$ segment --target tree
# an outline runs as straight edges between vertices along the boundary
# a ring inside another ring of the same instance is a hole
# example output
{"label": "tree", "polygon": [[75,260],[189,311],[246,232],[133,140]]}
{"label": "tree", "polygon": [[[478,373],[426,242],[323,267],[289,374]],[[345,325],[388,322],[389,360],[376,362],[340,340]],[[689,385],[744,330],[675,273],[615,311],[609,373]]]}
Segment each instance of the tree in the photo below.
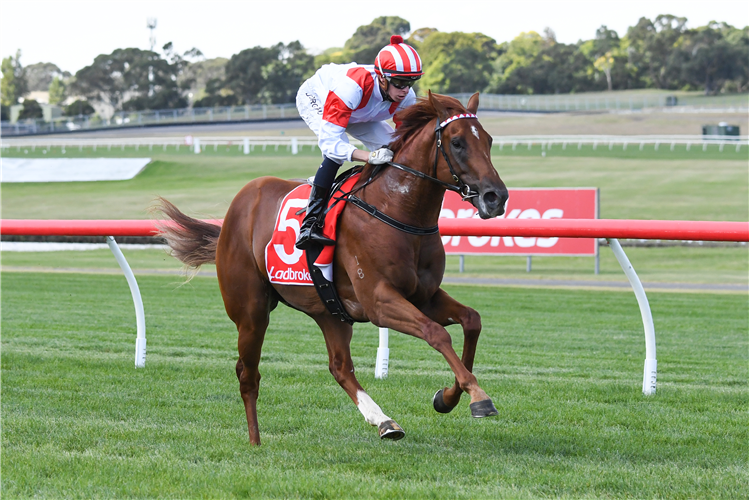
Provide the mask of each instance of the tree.
{"label": "tree", "polygon": [[257,46],[253,48],[243,50],[230,58],[226,65],[226,87],[236,95],[240,103],[247,104],[256,104],[260,102],[260,95],[265,86],[265,80],[262,69],[277,59],[279,53],[276,49]]}
{"label": "tree", "polygon": [[286,45],[280,43],[273,47],[279,53],[276,59],[263,67],[262,71],[265,81],[265,85],[261,93],[260,100],[265,103],[294,103],[296,99],[296,93],[307,75],[315,70],[314,57],[308,54],[298,40]]}
{"label": "tree", "polygon": [[230,90],[225,88],[223,79],[214,78],[207,81],[204,90],[204,96],[193,103],[193,107],[197,108],[202,107],[231,106],[238,103],[237,97]]}
{"label": "tree", "polygon": [[[381,49],[390,43],[391,35],[398,35],[405,36],[410,30],[410,23],[404,19],[396,16],[384,16],[374,19],[371,24],[359,26],[353,35],[345,42],[344,47],[332,47],[314,57],[314,68],[318,68],[323,65],[331,63],[342,64],[356,62],[363,64],[373,64],[374,60]],[[311,77],[311,73],[305,76]]]}
{"label": "tree", "polygon": [[216,80],[212,85],[212,89],[216,87],[216,81],[219,84],[219,91],[224,88],[225,70],[226,65],[229,59],[225,58],[214,58],[196,61],[188,65],[179,76],[177,82],[180,88],[188,94],[192,94],[191,98],[194,102],[202,99],[209,94],[207,86],[209,81]]}
{"label": "tree", "polygon": [[319,68],[326,64],[332,63],[339,64],[343,64],[352,62],[347,57],[344,48],[340,47],[333,47],[325,50],[314,57],[314,67]]}
{"label": "tree", "polygon": [[49,99],[49,104],[60,104],[65,100],[65,96],[66,86],[63,80],[56,76],[55,76],[48,87]]}
{"label": "tree", "polygon": [[483,90],[489,82],[493,71],[492,62],[499,51],[495,40],[481,33],[445,32],[434,32],[424,39],[419,48],[425,75],[419,82],[419,89],[429,89],[434,92],[445,93],[457,93],[472,92]]}
{"label": "tree", "polygon": [[64,72],[56,65],[52,63],[41,63],[32,64],[25,67],[25,72],[29,91],[47,91],[54,78],[67,79],[72,75],[68,72]]}
{"label": "tree", "polygon": [[680,63],[682,79],[690,85],[699,88],[703,86],[706,95],[717,93],[728,80],[740,78],[747,65],[747,44],[744,44],[743,51],[741,45],[731,43],[726,35],[736,29],[725,23],[712,22],[706,26],[688,32],[679,48],[682,56]]}
{"label": "tree", "polygon": [[595,38],[592,40],[593,44],[593,52],[596,56],[600,56],[608,52],[611,52],[619,48],[620,44],[620,38],[615,30],[609,30],[604,24],[596,30]]}
{"label": "tree", "polygon": [[636,25],[628,29],[625,45],[627,49],[628,63],[631,74],[636,78],[641,78],[647,86],[662,89],[677,88],[680,75],[679,60],[673,58],[677,44],[681,41],[686,29],[687,18],[670,15],[659,15],[653,23],[643,16]]}
{"label": "tree", "polygon": [[418,50],[421,44],[425,41],[427,37],[434,33],[438,33],[438,30],[434,28],[425,28],[427,27],[414,30],[406,41],[407,43],[411,45]]}
{"label": "tree", "polygon": [[610,30],[603,24],[597,31],[594,39],[579,43],[579,49],[589,60],[588,74],[591,78],[591,90],[601,89],[600,75],[604,75],[607,90],[632,88],[636,87],[631,80],[627,68],[627,59],[626,52],[622,48],[622,41],[615,30]]}
{"label": "tree", "polygon": [[65,107],[64,114],[66,116],[70,116],[89,115],[94,114],[95,110],[87,101],[78,99],[73,102]]}
{"label": "tree", "polygon": [[359,26],[352,36],[344,43],[344,52],[347,62],[356,62],[360,64],[372,64],[380,50],[385,46],[389,44],[392,35],[398,35],[405,36],[410,30],[410,22],[397,16],[382,16],[375,19],[368,25]]}
{"label": "tree", "polygon": [[3,105],[8,106],[14,105],[18,103],[19,98],[28,93],[28,88],[24,69],[20,62],[21,52],[19,48],[16,53],[15,57],[11,56],[4,58],[1,65],[2,77],[0,84],[0,99]]}
{"label": "tree", "polygon": [[734,49],[739,56],[734,61],[736,66],[735,77],[731,80],[725,83],[722,90],[728,92],[745,92],[749,91],[749,26],[745,26],[743,29],[739,29],[731,27],[725,31],[725,39]]}
{"label": "tree", "polygon": [[244,50],[237,54],[233,55],[226,65],[225,88],[231,91],[237,97],[239,102],[245,104],[258,104],[283,103],[294,102],[299,87],[306,77],[315,70],[314,57],[308,54],[300,42],[294,41],[287,45],[279,43],[270,48],[256,47]]}
{"label": "tree", "polygon": [[515,70],[506,75],[504,79],[495,83],[488,91],[511,94],[553,94],[588,91],[591,87],[591,81],[587,70],[589,61],[576,45],[570,45],[558,43],[548,43],[534,56],[521,65],[516,66]]}
{"label": "tree", "polygon": [[535,31],[521,33],[510,42],[505,42],[499,46],[500,55],[494,62],[494,72],[487,88],[487,92],[508,93],[528,93],[528,87],[518,81],[513,84],[507,83],[514,72],[519,68],[527,66],[539,53],[547,42]]}
{"label": "tree", "polygon": [[31,119],[39,119],[43,117],[43,113],[42,109],[40,105],[36,100],[30,99],[25,99],[23,103],[23,107],[19,115],[18,120]]}
{"label": "tree", "polygon": [[115,50],[112,54],[103,54],[96,57],[93,64],[76,72],[73,91],[82,95],[91,100],[104,102],[114,107],[131,110],[176,108],[187,107],[187,100],[181,95],[176,80],[182,65],[181,61],[171,63],[154,52],[133,48]]}
{"label": "tree", "polygon": [[614,58],[611,51],[609,51],[595,60],[593,64],[594,64],[595,69],[604,73],[606,77],[607,81],[608,90],[611,91],[613,90],[611,72],[613,68],[614,64]]}

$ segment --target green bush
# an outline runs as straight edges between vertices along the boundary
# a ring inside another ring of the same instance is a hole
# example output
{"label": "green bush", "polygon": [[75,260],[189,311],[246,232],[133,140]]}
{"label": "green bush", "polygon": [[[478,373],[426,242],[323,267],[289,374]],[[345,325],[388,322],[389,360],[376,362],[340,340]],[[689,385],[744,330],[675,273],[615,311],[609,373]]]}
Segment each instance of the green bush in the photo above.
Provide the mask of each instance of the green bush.
{"label": "green bush", "polygon": [[64,115],[67,116],[90,115],[95,113],[94,108],[85,100],[79,99],[70,104],[65,108]]}
{"label": "green bush", "polygon": [[43,117],[43,112],[41,106],[36,100],[28,99],[23,102],[23,108],[19,116],[19,120],[30,119],[39,119]]}

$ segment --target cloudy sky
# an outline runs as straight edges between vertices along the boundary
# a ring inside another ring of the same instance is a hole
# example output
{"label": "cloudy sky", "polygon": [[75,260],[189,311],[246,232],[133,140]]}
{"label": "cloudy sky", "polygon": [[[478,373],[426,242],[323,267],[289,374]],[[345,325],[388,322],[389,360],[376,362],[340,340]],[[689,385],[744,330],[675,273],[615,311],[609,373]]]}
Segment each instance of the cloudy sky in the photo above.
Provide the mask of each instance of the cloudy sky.
{"label": "cloudy sky", "polygon": [[298,40],[314,53],[333,47],[342,46],[358,27],[382,15],[397,15],[409,21],[412,29],[429,27],[444,31],[482,32],[500,42],[510,40],[525,30],[542,32],[545,27],[553,28],[559,42],[569,43],[592,38],[598,26],[605,25],[622,35],[643,16],[653,19],[658,15],[667,13],[689,18],[688,27],[701,26],[712,20],[723,21],[738,27],[749,25],[749,3],[745,0],[515,0],[511,1],[451,0],[373,0],[365,3],[360,0],[281,0],[243,1],[221,0],[204,1],[186,0],[2,0],[0,11],[3,21],[0,37],[0,56],[5,57],[21,49],[23,66],[38,62],[52,62],[64,70],[74,72],[91,63],[96,55],[127,47],[149,48],[149,32],[145,23],[150,16],[157,19],[156,37],[158,48],[170,40],[180,53],[197,46],[208,58],[221,56],[228,57],[245,48]]}

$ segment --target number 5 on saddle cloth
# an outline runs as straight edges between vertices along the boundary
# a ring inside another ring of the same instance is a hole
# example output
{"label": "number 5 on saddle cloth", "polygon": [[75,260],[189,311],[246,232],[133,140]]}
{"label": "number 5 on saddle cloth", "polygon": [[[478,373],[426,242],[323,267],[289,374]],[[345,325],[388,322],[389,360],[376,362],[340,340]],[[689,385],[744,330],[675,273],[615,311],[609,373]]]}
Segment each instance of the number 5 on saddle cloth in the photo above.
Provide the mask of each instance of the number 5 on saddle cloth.
{"label": "number 5 on saddle cloth", "polygon": [[[266,270],[271,283],[290,285],[315,286],[319,296],[330,313],[351,325],[354,321],[345,310],[332,283],[332,267],[335,247],[313,244],[305,251],[297,249],[294,244],[296,240],[306,207],[310,188],[310,184],[303,184],[287,194],[282,203],[276,222],[273,235],[265,250]],[[337,221],[345,206],[345,201],[358,179],[363,167],[356,167],[341,174],[334,185],[325,220],[324,234],[335,241]]]}

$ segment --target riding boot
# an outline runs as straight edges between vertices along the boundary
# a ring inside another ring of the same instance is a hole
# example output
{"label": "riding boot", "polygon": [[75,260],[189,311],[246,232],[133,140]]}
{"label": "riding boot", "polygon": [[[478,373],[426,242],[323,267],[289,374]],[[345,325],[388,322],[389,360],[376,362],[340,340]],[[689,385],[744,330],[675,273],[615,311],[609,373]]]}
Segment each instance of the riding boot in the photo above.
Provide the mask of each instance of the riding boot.
{"label": "riding boot", "polygon": [[300,233],[295,245],[299,249],[304,250],[308,249],[311,243],[316,243],[322,245],[334,245],[335,241],[325,237],[322,233],[326,208],[330,189],[313,184],[311,190],[308,204],[304,220],[300,229]]}

